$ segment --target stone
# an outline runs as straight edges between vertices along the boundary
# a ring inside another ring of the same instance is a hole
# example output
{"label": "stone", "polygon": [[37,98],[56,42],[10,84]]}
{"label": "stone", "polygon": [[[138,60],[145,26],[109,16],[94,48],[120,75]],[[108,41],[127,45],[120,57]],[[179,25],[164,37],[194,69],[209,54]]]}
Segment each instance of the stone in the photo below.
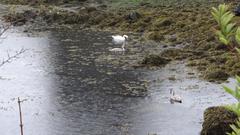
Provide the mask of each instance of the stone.
{"label": "stone", "polygon": [[170,60],[165,58],[158,55],[151,54],[151,55],[146,56],[141,63],[142,65],[155,66],[162,66],[167,64],[171,61]]}
{"label": "stone", "polygon": [[234,11],[236,16],[240,16],[240,4],[236,7],[235,11]]}
{"label": "stone", "polygon": [[137,21],[141,16],[138,12],[134,11],[134,12],[129,13],[126,17],[127,20],[132,21]]}

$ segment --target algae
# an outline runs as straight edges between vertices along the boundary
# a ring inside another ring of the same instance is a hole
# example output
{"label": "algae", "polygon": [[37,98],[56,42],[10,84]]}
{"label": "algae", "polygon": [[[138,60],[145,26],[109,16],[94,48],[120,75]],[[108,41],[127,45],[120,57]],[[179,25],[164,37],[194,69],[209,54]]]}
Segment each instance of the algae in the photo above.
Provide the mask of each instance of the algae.
{"label": "algae", "polygon": [[[102,6],[95,7],[86,5],[82,5],[73,12],[66,9],[61,9],[52,10],[52,6],[48,6],[40,13],[36,12],[34,13],[50,24],[68,24],[81,25],[81,28],[95,28],[103,30],[118,31],[124,31],[140,33],[148,40],[152,40],[163,43],[167,46],[175,46],[179,44],[181,49],[174,49],[166,50],[161,53],[161,56],[169,58],[173,60],[181,60],[185,59],[188,60],[189,66],[193,66],[201,72],[203,77],[219,80],[225,80],[225,77],[219,79],[215,72],[215,77],[213,77],[213,73],[211,73],[208,67],[212,67],[214,69],[220,69],[229,76],[232,76],[239,73],[239,62],[234,59],[238,59],[236,55],[228,51],[226,47],[220,43],[216,39],[212,28],[216,26],[215,22],[210,14],[211,7],[220,4],[217,2],[206,2],[200,1],[203,3],[199,4],[195,2],[181,2],[181,4],[172,4],[168,5],[163,4],[153,6],[151,2],[148,4],[141,4],[132,7],[106,8]],[[21,13],[16,13],[16,15],[11,14],[4,17],[8,21],[13,21],[18,19]],[[236,4],[236,0],[228,2],[232,5]],[[23,24],[29,19],[24,19],[23,15]],[[235,20],[240,20],[240,18],[236,16]],[[173,9],[179,9],[177,12]]]}

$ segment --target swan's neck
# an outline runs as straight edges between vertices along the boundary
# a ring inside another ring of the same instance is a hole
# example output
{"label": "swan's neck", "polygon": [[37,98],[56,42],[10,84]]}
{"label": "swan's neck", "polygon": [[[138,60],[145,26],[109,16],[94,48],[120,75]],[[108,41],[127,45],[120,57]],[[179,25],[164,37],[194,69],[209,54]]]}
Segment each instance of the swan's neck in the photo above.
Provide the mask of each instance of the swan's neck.
{"label": "swan's neck", "polygon": [[174,97],[175,93],[173,90],[172,90],[170,90],[170,95],[171,93]]}
{"label": "swan's neck", "polygon": [[126,44],[126,40],[122,45],[122,48],[124,48]]}

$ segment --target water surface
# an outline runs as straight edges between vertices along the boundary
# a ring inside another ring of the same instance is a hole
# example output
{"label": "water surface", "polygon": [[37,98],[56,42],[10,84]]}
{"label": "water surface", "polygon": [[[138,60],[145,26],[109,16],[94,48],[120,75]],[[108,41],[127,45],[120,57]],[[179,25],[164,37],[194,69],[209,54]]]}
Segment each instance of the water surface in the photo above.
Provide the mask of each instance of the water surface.
{"label": "water surface", "polygon": [[[0,118],[2,125],[0,128],[1,135],[8,135],[19,134],[19,122],[17,101],[16,98],[20,97],[27,100],[22,104],[24,123],[24,131],[26,135],[65,135],[69,134],[74,135],[146,135],[149,133],[156,133],[160,135],[195,135],[199,134],[201,127],[203,110],[209,106],[233,102],[234,100],[229,96],[225,94],[220,85],[210,83],[197,78],[196,72],[184,66],[184,62],[173,62],[163,68],[155,70],[145,69],[134,69],[126,65],[122,67],[117,64],[113,64],[115,59],[121,59],[122,55],[126,56],[130,55],[132,50],[141,46],[129,43],[129,51],[124,54],[117,54],[111,53],[107,50],[114,46],[111,42],[111,34],[104,32],[96,32],[76,30],[67,30],[61,29],[47,32],[42,36],[32,36],[19,32],[9,32],[0,46],[0,55],[2,59],[7,57],[6,50],[11,55],[22,48],[28,50],[18,58],[0,68],[0,74],[1,78],[0,83],[1,88],[0,93]],[[173,89],[183,97],[183,104],[169,104],[169,93],[170,89]],[[130,89],[134,91],[129,92]]]}

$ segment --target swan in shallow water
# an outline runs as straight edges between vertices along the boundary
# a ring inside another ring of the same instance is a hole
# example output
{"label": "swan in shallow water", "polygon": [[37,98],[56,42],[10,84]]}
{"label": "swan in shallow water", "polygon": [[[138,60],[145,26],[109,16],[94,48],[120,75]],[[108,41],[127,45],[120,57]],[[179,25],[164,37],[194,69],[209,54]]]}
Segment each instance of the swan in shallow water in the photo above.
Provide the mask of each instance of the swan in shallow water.
{"label": "swan in shallow water", "polygon": [[112,36],[113,42],[116,44],[123,44],[127,41],[128,37],[127,35],[122,35],[124,36],[118,35],[114,35],[116,36]]}
{"label": "swan in shallow water", "polygon": [[115,52],[124,52],[125,51],[125,47],[128,37],[127,35],[119,36],[121,35],[115,35],[117,36],[112,36],[113,40],[114,43],[117,44],[122,44],[122,47],[120,48],[113,48],[108,51]]}
{"label": "swan in shallow water", "polygon": [[181,103],[182,103],[182,97],[178,95],[175,95],[175,93],[171,88],[170,93],[171,94],[172,94],[170,97],[170,103],[173,104],[174,102]]}

